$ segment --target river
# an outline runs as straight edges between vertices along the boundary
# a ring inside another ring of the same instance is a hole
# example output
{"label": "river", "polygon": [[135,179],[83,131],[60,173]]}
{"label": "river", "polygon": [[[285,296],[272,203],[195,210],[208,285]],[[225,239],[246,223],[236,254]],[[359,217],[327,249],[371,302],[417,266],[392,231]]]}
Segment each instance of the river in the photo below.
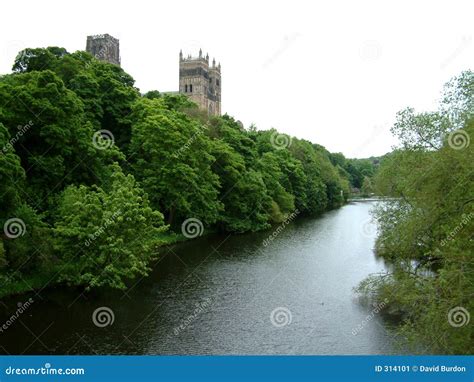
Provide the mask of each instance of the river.
{"label": "river", "polygon": [[[0,334],[0,352],[14,354],[394,354],[397,338],[390,332],[376,307],[361,303],[353,290],[368,274],[385,271],[385,264],[372,253],[377,229],[370,220],[369,211],[375,202],[352,202],[339,209],[328,212],[318,218],[298,218],[281,229],[241,235],[211,235],[163,249],[150,276],[139,280],[125,292],[118,291],[84,294],[74,290],[56,289],[10,298],[0,303],[0,324],[16,311],[19,303],[23,305],[21,312]],[[274,231],[273,240],[266,241]]]}

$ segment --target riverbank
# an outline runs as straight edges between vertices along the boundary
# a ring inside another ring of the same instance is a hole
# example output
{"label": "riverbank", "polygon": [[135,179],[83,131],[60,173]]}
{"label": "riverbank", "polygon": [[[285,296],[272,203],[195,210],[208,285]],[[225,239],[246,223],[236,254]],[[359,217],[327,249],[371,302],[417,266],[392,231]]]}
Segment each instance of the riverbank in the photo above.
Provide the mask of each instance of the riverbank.
{"label": "riverbank", "polygon": [[[373,203],[350,203],[314,218],[301,216],[285,225],[270,242],[269,237],[279,226],[263,231],[235,235],[211,234],[162,248],[159,262],[146,278],[137,279],[131,287],[124,291],[107,288],[84,294],[72,288],[52,288],[40,292],[41,298],[31,294],[34,302],[21,317],[22,322],[35,333],[47,332],[28,349],[33,340],[19,322],[2,334],[2,346],[13,355],[27,350],[26,354],[301,354],[393,354],[391,334],[385,330],[382,316],[372,312],[373,307],[361,304],[353,290],[368,274],[384,271],[385,264],[373,255],[374,238],[366,233],[374,232],[372,222],[366,231],[359,228],[368,221]],[[97,328],[92,320],[93,313],[103,306],[114,312],[113,326]],[[3,299],[0,318],[6,320],[17,308],[18,301],[26,301],[30,295]]]}
{"label": "riverbank", "polygon": [[[18,278],[14,279],[11,277],[4,277],[0,278],[1,287],[0,292],[0,299],[30,292],[40,291],[50,287],[61,285],[61,281],[57,280],[57,277],[62,267],[62,265],[49,267],[48,271],[29,276],[15,276]],[[156,250],[168,246],[189,240],[188,238],[181,234],[171,233],[166,233],[159,236],[160,245],[156,247]]]}
{"label": "riverbank", "polygon": [[[16,278],[0,276],[0,283],[2,286],[0,290],[0,299],[17,295],[26,294],[24,293],[39,291],[63,284],[57,277],[63,267],[63,265],[49,267],[47,272],[38,273],[34,275],[28,276],[21,275]],[[192,240],[196,237],[191,237],[173,232],[169,232],[160,234],[158,240],[160,244],[154,248],[157,252],[162,248],[183,242]],[[300,218],[299,211],[290,215],[280,223],[274,223],[269,229],[261,230],[258,232],[272,232],[273,228],[283,226],[296,219]],[[199,237],[217,233],[216,229],[207,229],[200,234]],[[341,208],[343,205],[335,208],[336,209]],[[312,218],[318,218],[317,215]],[[69,286],[65,285],[66,289]],[[133,279],[129,282],[133,282]]]}

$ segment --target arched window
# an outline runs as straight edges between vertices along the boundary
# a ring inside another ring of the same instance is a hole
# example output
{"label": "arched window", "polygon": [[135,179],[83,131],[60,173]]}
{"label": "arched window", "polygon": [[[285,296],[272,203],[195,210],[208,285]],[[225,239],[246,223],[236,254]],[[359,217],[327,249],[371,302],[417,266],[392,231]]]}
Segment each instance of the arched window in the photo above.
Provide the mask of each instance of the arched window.
{"label": "arched window", "polygon": [[185,92],[189,91],[188,90],[188,86],[186,83],[185,88]]}
{"label": "arched window", "polygon": [[189,86],[190,90],[188,91],[192,92],[193,90],[193,86],[191,83]]}

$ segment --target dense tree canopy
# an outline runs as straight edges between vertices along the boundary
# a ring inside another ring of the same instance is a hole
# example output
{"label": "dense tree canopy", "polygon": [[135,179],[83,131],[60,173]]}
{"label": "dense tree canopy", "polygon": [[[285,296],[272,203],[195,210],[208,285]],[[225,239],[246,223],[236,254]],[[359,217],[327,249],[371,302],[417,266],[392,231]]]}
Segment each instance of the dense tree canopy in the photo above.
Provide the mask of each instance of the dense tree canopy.
{"label": "dense tree canopy", "polygon": [[[0,238],[0,277],[16,287],[20,281],[53,271],[55,280],[88,288],[100,286],[124,288],[128,280],[148,272],[147,265],[163,237],[181,234],[181,224],[188,219],[198,219],[205,229],[232,232],[258,231],[283,221],[296,210],[301,214],[314,215],[342,205],[349,195],[350,185],[362,180],[350,175],[350,160],[330,153],[321,146],[280,133],[274,129],[262,131],[253,126],[247,129],[232,116],[210,117],[186,97],[152,91],[142,95],[134,86],[134,79],[118,66],[99,61],[86,52],[68,53],[64,48],[50,47],[21,51],[14,62],[13,73],[0,77],[0,196],[1,200],[0,223],[5,226],[14,219],[22,224],[12,227],[21,229],[17,237],[4,236]],[[372,170],[361,167],[357,176],[373,176]]]}
{"label": "dense tree canopy", "polygon": [[375,213],[381,226],[376,250],[393,264],[393,273],[364,281],[360,289],[381,298],[388,298],[390,311],[404,318],[403,331],[416,343],[430,342],[436,351],[456,353],[473,352],[473,325],[454,330],[445,318],[452,309],[462,307],[472,312],[473,281],[472,236],[474,220],[473,145],[470,140],[474,133],[474,74],[466,71],[446,85],[439,111],[419,114],[410,108],[400,111],[392,131],[400,139],[400,148],[381,158],[349,159],[340,153],[330,153],[322,146],[271,130],[245,129],[241,123],[230,116],[210,117],[186,97],[151,91],[141,96],[132,78],[118,66],[99,61],[84,52],[69,53],[63,48],[51,47],[44,49],[26,49],[17,56],[12,74],[0,76],[0,222],[4,233],[0,238],[0,281],[4,286],[2,294],[25,290],[41,278],[87,288],[103,286],[124,289],[131,278],[147,274],[150,261],[163,241],[180,234],[182,222],[197,218],[205,229],[232,232],[258,231],[285,220],[294,212],[312,216],[342,205],[353,191],[360,190],[366,196],[375,192],[395,198],[382,204]]}

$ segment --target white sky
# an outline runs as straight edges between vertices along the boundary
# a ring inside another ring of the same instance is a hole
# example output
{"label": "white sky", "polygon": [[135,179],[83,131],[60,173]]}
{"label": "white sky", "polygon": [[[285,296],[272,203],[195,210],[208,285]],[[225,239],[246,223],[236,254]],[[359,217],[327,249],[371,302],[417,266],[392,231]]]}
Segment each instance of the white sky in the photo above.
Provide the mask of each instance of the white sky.
{"label": "white sky", "polygon": [[463,70],[473,68],[474,50],[474,1],[341,1],[262,1],[183,0],[177,1],[76,1],[26,0],[19,2],[0,2],[0,73],[9,73],[17,51],[27,47],[61,46],[71,52],[85,48],[87,35],[108,33],[120,39],[122,67],[135,78],[137,87],[144,91],[155,89],[162,91],[178,90],[178,52],[182,48],[184,54],[197,54],[200,47],[222,64],[222,92],[223,110],[243,122],[246,127],[254,122],[260,130],[275,127],[280,131],[321,144],[333,152],[342,152],[349,157],[364,157],[386,153],[394,142],[389,131],[397,111],[407,106],[413,106],[419,111],[435,109],[443,83]]}

